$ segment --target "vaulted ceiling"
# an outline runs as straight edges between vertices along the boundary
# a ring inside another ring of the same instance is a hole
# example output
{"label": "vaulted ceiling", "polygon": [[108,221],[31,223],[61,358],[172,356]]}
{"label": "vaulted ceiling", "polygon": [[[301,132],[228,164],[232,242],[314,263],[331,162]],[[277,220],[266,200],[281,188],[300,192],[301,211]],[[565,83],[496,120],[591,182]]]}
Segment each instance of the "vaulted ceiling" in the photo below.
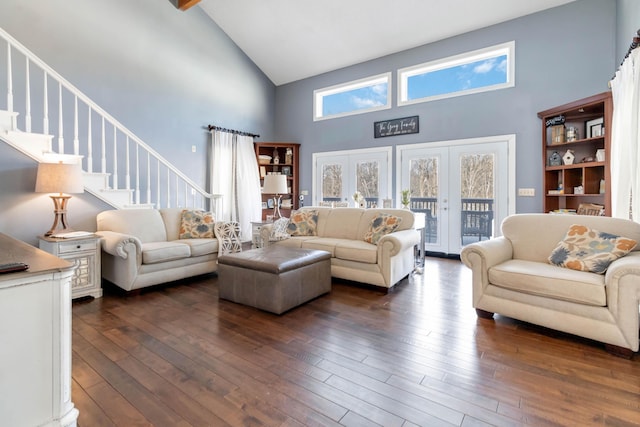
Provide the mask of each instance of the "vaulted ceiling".
{"label": "vaulted ceiling", "polygon": [[320,1],[298,0],[201,0],[198,4],[258,66],[276,85],[280,85],[447,38],[571,2],[576,0],[324,0]]}

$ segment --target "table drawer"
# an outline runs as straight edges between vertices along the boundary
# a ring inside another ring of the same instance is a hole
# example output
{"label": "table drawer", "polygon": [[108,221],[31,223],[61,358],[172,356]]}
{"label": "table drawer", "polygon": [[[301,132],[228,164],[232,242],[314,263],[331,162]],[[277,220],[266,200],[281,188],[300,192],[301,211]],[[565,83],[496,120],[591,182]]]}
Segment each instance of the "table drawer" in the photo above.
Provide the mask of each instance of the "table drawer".
{"label": "table drawer", "polygon": [[61,254],[84,251],[95,251],[97,246],[97,242],[94,238],[90,241],[80,242],[68,242],[60,243],[58,247],[59,254]]}

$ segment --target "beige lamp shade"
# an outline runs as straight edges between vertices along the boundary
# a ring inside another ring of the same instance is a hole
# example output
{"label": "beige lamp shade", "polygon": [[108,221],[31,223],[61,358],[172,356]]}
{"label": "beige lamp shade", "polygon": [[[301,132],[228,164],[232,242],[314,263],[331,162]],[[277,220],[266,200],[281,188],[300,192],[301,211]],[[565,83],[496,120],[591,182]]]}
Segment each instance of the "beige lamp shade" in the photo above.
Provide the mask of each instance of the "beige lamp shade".
{"label": "beige lamp shade", "polygon": [[275,220],[276,219],[281,218],[280,209],[279,210],[281,196],[280,195],[288,193],[287,182],[287,176],[282,174],[273,174],[271,175],[266,175],[264,179],[263,192],[265,194],[273,194],[274,206],[273,216]]}
{"label": "beige lamp shade", "polygon": [[80,163],[71,164],[60,163],[40,163],[38,166],[35,191],[39,193],[52,193],[49,197],[53,200],[54,206],[54,221],[50,230],[45,233],[45,236],[51,236],[57,233],[71,232],[72,230],[67,224],[66,214],[67,212],[66,207],[71,196],[67,194],[84,193],[82,170]]}
{"label": "beige lamp shade", "polygon": [[64,193],[71,194],[84,192],[82,169],[79,163],[74,164],[56,163],[40,163],[38,166],[35,192],[40,193]]}
{"label": "beige lamp shade", "polygon": [[264,179],[263,194],[284,194],[288,193],[287,179],[287,175],[277,174],[271,175],[266,175]]}

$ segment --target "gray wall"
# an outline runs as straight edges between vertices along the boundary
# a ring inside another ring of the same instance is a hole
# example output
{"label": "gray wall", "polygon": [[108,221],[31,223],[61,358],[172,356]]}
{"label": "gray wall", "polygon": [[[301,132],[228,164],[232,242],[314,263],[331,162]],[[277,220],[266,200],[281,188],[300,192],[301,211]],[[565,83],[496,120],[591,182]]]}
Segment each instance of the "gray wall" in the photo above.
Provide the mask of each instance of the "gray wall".
{"label": "gray wall", "polygon": [[[542,208],[541,189],[542,185],[540,123],[536,112],[608,90],[607,84],[617,60],[613,48],[615,44],[616,0],[580,0],[567,5],[343,69],[278,87],[276,94],[276,133],[280,140],[301,142],[301,189],[311,189],[312,153],[346,149],[416,143],[516,133],[517,143],[516,187],[532,187],[536,189],[536,197],[518,197],[516,203],[517,212],[539,212]],[[505,42],[516,41],[516,87],[508,89],[400,107],[396,107],[396,69]],[[389,71],[393,71],[393,109],[316,122],[312,120],[312,90]],[[420,134],[373,139],[373,122],[414,115],[420,116]]]}
{"label": "gray wall", "polygon": [[[209,174],[207,159],[210,137],[203,127],[209,124],[261,134],[264,141],[273,134],[275,86],[198,6],[184,12],[177,10],[171,0],[1,0],[0,5],[0,26],[98,104],[202,187],[207,189]],[[35,235],[48,230],[53,219],[53,204],[46,195],[34,193],[36,163],[2,143],[0,149],[0,231],[32,243],[36,242]],[[69,204],[69,223],[76,229],[95,230],[95,214],[108,206],[86,194],[72,198]],[[6,109],[6,77],[4,68],[0,73],[0,109]],[[0,42],[0,54],[5,55],[5,44]],[[196,153],[191,152],[191,145],[196,145]]]}
{"label": "gray wall", "polygon": [[626,54],[634,36],[636,36],[637,32],[640,28],[640,2],[637,0],[617,0],[618,5],[617,24],[616,58],[616,65],[619,65],[622,61]]}

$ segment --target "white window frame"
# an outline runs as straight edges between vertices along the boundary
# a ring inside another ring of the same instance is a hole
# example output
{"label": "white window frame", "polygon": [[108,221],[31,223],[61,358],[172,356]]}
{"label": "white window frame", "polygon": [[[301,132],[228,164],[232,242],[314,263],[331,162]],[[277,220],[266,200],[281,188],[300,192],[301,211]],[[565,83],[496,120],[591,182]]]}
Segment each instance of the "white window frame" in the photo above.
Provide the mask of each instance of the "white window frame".
{"label": "white window frame", "polygon": [[343,190],[343,194],[349,203],[354,202],[350,196],[355,192],[356,186],[350,179],[350,172],[355,170],[358,161],[371,159],[378,160],[377,156],[385,157],[384,166],[381,162],[382,170],[379,177],[379,199],[392,198],[392,184],[393,168],[392,155],[393,151],[391,146],[384,146],[359,149],[343,150],[327,152],[318,152],[312,153],[312,204],[319,205],[321,195],[321,180],[318,175],[320,171],[318,165],[320,162],[335,158],[344,160],[348,166],[348,169],[345,182],[346,186]]}
{"label": "white window frame", "polygon": [[[398,106],[402,106],[448,98],[508,88],[515,86],[515,41],[510,41],[505,43],[473,51],[400,69],[397,71],[398,83]],[[408,100],[408,79],[414,76],[440,70],[455,67],[507,54],[507,81],[503,83],[466,90],[458,91],[432,96]]]}
{"label": "white window frame", "polygon": [[[366,113],[379,110],[390,109],[392,101],[392,72],[385,73],[349,82],[314,90],[313,95],[313,113],[314,121],[324,120],[353,115]],[[360,109],[342,113],[324,116],[322,114],[324,97],[335,94],[372,86],[387,83],[387,99],[386,104],[373,107]]]}

